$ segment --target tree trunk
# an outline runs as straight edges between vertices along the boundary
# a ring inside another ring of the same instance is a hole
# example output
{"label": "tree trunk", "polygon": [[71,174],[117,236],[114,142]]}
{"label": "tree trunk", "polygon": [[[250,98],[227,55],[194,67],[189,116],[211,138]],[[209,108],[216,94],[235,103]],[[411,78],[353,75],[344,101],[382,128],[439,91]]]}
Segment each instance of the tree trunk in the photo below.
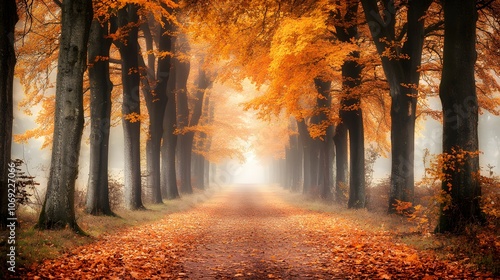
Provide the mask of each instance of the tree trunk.
{"label": "tree trunk", "polygon": [[109,66],[109,61],[100,59],[103,57],[109,57],[109,51],[111,46],[112,40],[107,38],[108,32],[108,22],[101,24],[98,19],[94,19],[91,26],[88,51],[90,90],[91,99],[90,104],[91,133],[90,134],[90,158],[89,179],[87,191],[86,211],[93,215],[114,215],[111,209],[109,199],[108,176],[108,159],[109,143],[111,108],[111,92],[114,84],[110,81]]}
{"label": "tree trunk", "polygon": [[[317,185],[319,186],[319,194],[322,199],[329,200],[333,198],[333,195],[331,189],[331,173],[329,161],[330,157],[329,155],[330,147],[328,146],[332,144],[329,138],[328,131],[332,125],[329,123],[323,140],[316,140],[319,145],[318,149],[319,155],[318,167],[319,177],[320,177]],[[324,81],[319,78],[315,78],[315,85],[319,94],[317,99],[318,109],[320,110],[317,122],[319,124],[325,122],[329,122],[329,113],[331,109],[331,99],[330,95],[331,85],[331,81]]]}
{"label": "tree trunk", "polygon": [[357,63],[356,59],[359,58],[359,53],[355,52],[351,54],[352,60],[345,61],[342,67],[343,87],[345,94],[342,101],[341,118],[344,122],[347,128],[349,136],[350,169],[349,176],[349,193],[348,208],[361,208],[365,207],[365,180],[364,139],[363,118],[359,95],[352,93],[352,90],[360,84],[362,67]]}
{"label": "tree trunk", "polygon": [[[127,41],[126,45],[121,42],[117,43],[120,52],[122,63],[123,102],[122,109],[123,116],[122,121],[124,133],[124,175],[125,179],[124,190],[124,203],[126,208],[130,210],[144,209],[141,196],[141,179],[140,156],[140,119],[136,119],[140,117],[140,99],[139,95],[140,83],[139,64],[138,57],[139,53],[138,48],[138,28],[135,26],[128,28]],[[133,4],[128,4],[118,12],[119,27],[124,27],[130,24],[134,24],[138,21],[137,6]]]}
{"label": "tree trunk", "polygon": [[[340,110],[339,114],[346,127],[349,137],[349,153],[350,157],[349,180],[349,193],[348,208],[363,208],[365,205],[365,175],[364,144],[364,135],[362,110],[360,106],[360,93],[355,92],[355,88],[359,86],[361,82],[361,75],[362,67],[358,62],[360,54],[359,51],[353,51],[344,63],[342,67],[342,87],[344,96],[342,97]],[[347,10],[341,21],[342,25],[336,26],[338,39],[343,42],[351,42],[357,40],[359,37],[357,24],[354,23],[358,17],[358,11],[359,1],[349,1]]]}
{"label": "tree trunk", "polygon": [[[164,115],[163,130],[162,157],[162,170],[163,168],[162,177],[163,182],[162,185],[162,189],[163,197],[170,200],[175,199],[180,197],[177,185],[176,166],[176,157],[177,135],[175,132],[177,118],[175,85],[176,83],[176,72],[175,63],[173,63],[168,82],[167,91],[167,99],[168,99]],[[172,40],[172,45],[174,45],[174,40]]]}
{"label": "tree trunk", "polygon": [[443,167],[445,178],[442,183],[442,190],[451,197],[451,201],[446,200],[441,206],[439,222],[436,232],[442,232],[463,233],[468,225],[483,222],[483,217],[480,207],[481,186],[479,180],[479,173],[478,136],[478,105],[475,85],[474,68],[477,54],[475,49],[477,12],[474,0],[445,0],[444,5],[445,28],[444,51],[442,77],[439,93],[443,108],[443,153],[454,156],[445,162],[448,168]]}
{"label": "tree trunk", "polygon": [[[190,65],[189,61],[183,61],[175,60],[176,74],[177,108],[178,112],[177,117],[177,128],[181,130],[189,126],[189,110],[187,88],[187,82],[190,70]],[[182,193],[186,193],[188,194],[193,192],[191,182],[191,150],[192,142],[188,143],[191,138],[187,136],[188,133],[178,135],[179,162],[180,182],[180,189]],[[182,42],[177,44],[181,46],[178,51],[187,51],[182,48]]]}
{"label": "tree trunk", "polygon": [[336,127],[334,136],[336,159],[336,165],[335,194],[335,198],[337,202],[342,203],[346,201],[346,196],[344,192],[348,185],[348,146],[347,129],[345,124],[341,123]]}
{"label": "tree trunk", "polygon": [[62,4],[62,22],[56,85],[56,102],[54,132],[50,173],[45,199],[37,226],[42,229],[62,229],[68,226],[78,232],[82,232],[75,220],[74,202],[75,181],[78,174],[78,165],[83,125],[83,76],[87,63],[87,46],[92,16],[92,2],[85,0],[65,0]]}
{"label": "tree trunk", "polygon": [[2,108],[0,112],[0,122],[3,126],[0,136],[0,226],[0,230],[5,230],[8,223],[7,218],[10,216],[8,210],[8,195],[9,183],[15,183],[8,179],[9,172],[8,171],[11,160],[12,131],[13,123],[13,87],[14,71],[16,60],[14,45],[14,34],[15,26],[18,20],[17,9],[15,0],[7,0],[0,4],[0,30],[1,34],[0,47],[0,108]]}
{"label": "tree trunk", "polygon": [[[361,0],[367,21],[378,52],[381,57],[382,65],[390,87],[391,101],[391,118],[392,122],[391,131],[391,152],[392,156],[391,171],[391,182],[389,198],[389,213],[395,213],[395,200],[413,202],[414,186],[414,133],[416,114],[417,90],[420,77],[419,68],[421,64],[422,48],[425,34],[424,29],[424,15],[433,0],[416,0],[408,1],[407,18],[408,26],[406,40],[401,49],[390,43],[396,40],[395,29],[396,25],[393,1],[387,1],[383,17],[379,14],[378,1],[374,0]],[[391,58],[385,55],[387,49],[403,57]]]}
{"label": "tree trunk", "polygon": [[194,182],[194,186],[199,189],[202,190],[205,188],[204,183],[204,157],[200,154],[193,153],[192,158],[193,156],[193,162]]}
{"label": "tree trunk", "polygon": [[[149,135],[146,145],[147,157],[148,185],[152,195],[152,203],[158,204],[163,203],[161,189],[161,169],[160,165],[161,159],[161,145],[163,133],[163,122],[167,101],[167,86],[170,74],[171,66],[171,56],[167,55],[158,57],[158,62],[157,73],[154,72],[155,67],[153,55],[148,55],[148,74],[149,78],[143,78],[143,84],[147,83],[149,89],[153,88],[149,86],[150,80],[154,80],[155,85],[153,90],[148,90],[145,94],[145,98],[150,120],[148,131]],[[165,52],[171,52],[172,46],[171,41],[171,35],[173,30],[172,25],[167,18],[163,18],[163,25],[159,29],[160,36],[158,40],[158,50],[160,53]],[[151,32],[148,24],[144,24],[143,27],[148,51],[153,51],[153,42]]]}
{"label": "tree trunk", "polygon": [[309,193],[311,187],[312,181],[311,176],[312,178],[311,169],[311,156],[310,147],[311,143],[309,134],[305,120],[300,120],[302,121],[297,121],[298,130],[300,139],[301,139],[303,152],[303,185],[302,192],[305,194]]}
{"label": "tree trunk", "polygon": [[[301,177],[300,176],[302,173],[302,162],[300,150],[299,143],[298,135],[290,135],[290,143],[289,156],[287,159],[289,162],[289,185],[291,191],[296,192],[299,190]],[[296,123],[290,128],[295,131],[296,129]],[[294,123],[296,122],[293,120]]]}

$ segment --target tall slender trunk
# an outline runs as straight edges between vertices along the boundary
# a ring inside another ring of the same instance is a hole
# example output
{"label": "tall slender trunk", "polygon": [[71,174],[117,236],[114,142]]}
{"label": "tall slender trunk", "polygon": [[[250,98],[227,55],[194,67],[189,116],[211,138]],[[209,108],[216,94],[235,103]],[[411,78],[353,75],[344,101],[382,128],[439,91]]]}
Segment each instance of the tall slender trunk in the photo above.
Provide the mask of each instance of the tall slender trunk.
{"label": "tall slender trunk", "polygon": [[334,192],[336,201],[340,203],[345,202],[346,198],[344,191],[348,185],[348,145],[347,128],[345,124],[341,123],[336,127],[334,136],[336,159],[336,171],[335,190]]}
{"label": "tall slender trunk", "polygon": [[[183,61],[175,60],[176,76],[177,108],[177,127],[181,130],[189,126],[189,108],[188,101],[187,82],[190,70],[190,61]],[[191,181],[191,156],[192,138],[187,135],[189,133],[185,133],[178,136],[178,152],[180,183],[180,191],[188,194],[193,192]],[[176,52],[187,52],[189,47],[187,41],[184,39],[177,43]],[[179,41],[181,37],[176,40]]]}
{"label": "tall slender trunk", "polygon": [[113,215],[110,205],[109,199],[108,176],[108,162],[111,108],[111,93],[113,85],[110,79],[109,66],[109,60],[102,60],[101,57],[109,57],[109,51],[112,43],[111,39],[107,38],[109,25],[108,21],[102,24],[98,19],[94,19],[91,26],[88,54],[89,68],[90,92],[91,97],[90,104],[91,133],[90,134],[90,156],[89,179],[87,191],[86,211],[93,215]]}
{"label": "tall slender trunk", "polygon": [[[146,150],[148,177],[148,188],[151,189],[152,199],[152,203],[158,204],[163,203],[161,189],[161,147],[163,132],[163,124],[167,101],[167,89],[171,68],[171,57],[168,55],[158,57],[158,62],[157,71],[155,74],[155,61],[154,56],[150,54],[148,57],[148,75],[143,78],[143,85],[146,83],[149,90],[145,91],[145,98],[150,120],[148,131],[149,135],[146,145]],[[167,52],[171,52],[171,39],[173,28],[172,23],[164,16],[163,23],[159,29],[158,50],[160,53]],[[143,31],[148,51],[153,51],[153,42],[149,24],[143,24]],[[149,84],[151,80],[154,80],[154,91]],[[172,12],[168,7],[167,11]]]}
{"label": "tall slender trunk", "polygon": [[442,191],[451,197],[442,204],[437,232],[450,232],[459,234],[464,232],[469,224],[482,223],[484,218],[481,212],[480,205],[481,188],[479,180],[479,172],[478,137],[478,107],[474,73],[474,67],[477,55],[475,46],[476,36],[476,22],[477,18],[476,1],[472,0],[445,0],[444,5],[445,29],[443,69],[439,93],[443,108],[443,152],[453,156],[444,163],[448,166],[443,168],[445,178],[442,183]]}
{"label": "tall slender trunk", "polygon": [[[331,191],[331,173],[329,161],[330,157],[329,155],[330,147],[329,147],[332,143],[327,132],[332,125],[328,124],[323,141],[317,139],[318,145],[319,158],[318,165],[318,170],[320,178],[318,178],[319,194],[322,199],[328,200],[333,198],[333,195]],[[331,99],[330,95],[331,85],[331,81],[324,81],[319,78],[315,78],[315,85],[319,94],[317,101],[319,112],[317,123],[329,122],[329,113],[331,109]]]}
{"label": "tall slender trunk", "polygon": [[6,0],[0,6],[0,61],[0,108],[2,108],[0,112],[0,122],[3,126],[0,136],[0,226],[0,230],[6,229],[8,222],[7,218],[9,217],[8,206],[9,201],[8,196],[8,191],[9,183],[14,183],[8,179],[9,172],[8,171],[11,160],[12,131],[13,123],[13,87],[14,71],[16,60],[14,45],[14,37],[15,25],[18,19],[16,4],[16,0]]}
{"label": "tall slender trunk", "polygon": [[[187,91],[182,92],[183,122],[185,122],[187,116],[189,120],[187,127],[194,127],[198,124],[202,114],[203,104],[205,92],[211,84],[202,68],[203,59],[200,64],[196,93],[196,99],[193,106],[190,119],[189,116],[189,109],[187,105]],[[183,192],[190,193],[192,192],[191,173],[191,164],[193,156],[193,147],[195,132],[193,131],[188,131],[181,135],[182,142],[180,151],[181,153],[181,189]]]}
{"label": "tall slender trunk", "polygon": [[[205,170],[206,160],[203,154],[194,154],[196,159],[195,170],[195,183],[198,189],[205,189]],[[210,96],[208,93],[204,93],[203,97],[202,104],[200,119],[198,122],[200,124],[205,124],[210,121],[211,114],[210,110]],[[197,145],[199,150],[206,153],[208,150],[209,139],[207,134],[201,131],[199,134]],[[206,91],[204,88],[207,88],[210,81],[207,80],[206,73],[200,68],[200,75],[199,79],[202,79],[206,81],[199,81],[200,90]]]}
{"label": "tall slender trunk", "polygon": [[297,121],[298,130],[302,145],[303,155],[303,185],[302,192],[305,194],[309,193],[312,184],[311,163],[311,143],[309,134],[305,120],[300,120],[302,121]]}
{"label": "tall slender trunk", "polygon": [[[176,94],[175,90],[176,86],[176,71],[175,64],[173,62],[167,87],[167,99],[168,99],[164,115],[163,130],[162,155],[162,194],[165,199],[175,199],[180,197],[177,185],[176,164],[176,157],[177,135],[175,133],[177,113],[176,106]],[[173,39],[172,41],[172,46],[176,44]]]}
{"label": "tall slender trunk", "polygon": [[[287,158],[289,166],[289,186],[291,191],[296,192],[299,190],[302,171],[302,162],[300,149],[298,135],[294,134],[295,135],[290,135],[290,142],[289,155]],[[296,121],[292,120],[293,125],[291,126],[291,130],[296,131]]]}
{"label": "tall slender trunk", "polygon": [[81,231],[75,219],[74,200],[75,183],[78,173],[78,165],[84,120],[83,115],[83,76],[87,63],[87,47],[92,15],[92,2],[85,0],[65,0],[62,4],[62,22],[56,85],[56,103],[51,165],[45,200],[40,215],[37,227],[43,229],[62,229],[68,226],[77,232]]}
{"label": "tall slender trunk", "polygon": [[[342,65],[342,88],[344,96],[341,101],[340,116],[346,127],[349,137],[349,155],[350,160],[349,177],[349,193],[348,208],[361,208],[365,207],[365,179],[364,140],[363,117],[362,110],[360,106],[361,101],[359,93],[354,92],[361,82],[361,75],[362,67],[358,62],[360,54],[359,51],[353,51]],[[346,12],[341,21],[342,25],[336,27],[338,39],[343,42],[351,42],[359,37],[356,21],[358,17],[358,11],[359,1],[348,1],[348,6]]]}
{"label": "tall slender trunk", "polygon": [[[127,43],[117,42],[122,62],[122,78],[123,90],[122,121],[124,133],[124,176],[125,180],[124,189],[124,204],[127,209],[132,210],[143,209],[141,193],[140,143],[140,120],[136,119],[140,114],[140,100],[139,93],[140,85],[138,40],[138,29],[135,25],[128,29],[127,37]],[[118,21],[120,28],[138,22],[137,7],[135,4],[128,4],[118,12]]]}
{"label": "tall slender trunk", "polygon": [[342,67],[343,83],[344,91],[346,95],[342,101],[341,118],[346,124],[349,136],[350,170],[348,208],[361,208],[365,207],[365,180],[364,139],[363,118],[359,95],[356,95],[351,91],[360,84],[361,76],[361,67],[356,60],[359,56],[359,52],[355,52],[351,54],[352,60],[345,61]]}
{"label": "tall slender trunk", "polygon": [[193,153],[192,158],[193,156],[193,165],[194,185],[197,188],[201,190],[205,189],[204,182],[204,168],[205,166],[204,161],[204,157],[200,154]]}

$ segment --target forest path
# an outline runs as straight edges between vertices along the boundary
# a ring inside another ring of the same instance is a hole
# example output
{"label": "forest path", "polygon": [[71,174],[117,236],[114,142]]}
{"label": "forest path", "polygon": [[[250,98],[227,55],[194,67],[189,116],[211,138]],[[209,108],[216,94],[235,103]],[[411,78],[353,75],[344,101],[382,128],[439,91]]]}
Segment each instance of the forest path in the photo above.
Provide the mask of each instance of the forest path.
{"label": "forest path", "polygon": [[190,253],[188,258],[184,261],[184,268],[188,278],[197,279],[229,279],[233,278],[262,279],[274,278],[289,279],[332,279],[333,276],[328,268],[331,256],[325,246],[316,246],[308,237],[312,232],[304,229],[303,222],[311,219],[310,215],[319,215],[315,213],[309,213],[286,204],[279,197],[279,193],[261,186],[249,185],[241,185],[236,188],[226,191],[209,204],[205,205],[203,211],[208,214],[211,220],[211,225],[203,235],[199,237],[200,246]]}
{"label": "forest path", "polygon": [[429,253],[423,253],[402,244],[395,243],[390,232],[367,232],[357,228],[356,224],[334,213],[321,213],[305,210],[286,203],[283,198],[284,191],[276,188],[267,188],[263,186],[243,185],[238,187],[226,189],[216,194],[209,200],[190,210],[168,215],[165,219],[151,224],[130,228],[118,234],[104,236],[94,243],[80,247],[56,260],[48,260],[29,269],[23,278],[36,279],[199,279],[415,279],[474,279],[474,272],[453,263],[437,260]]}

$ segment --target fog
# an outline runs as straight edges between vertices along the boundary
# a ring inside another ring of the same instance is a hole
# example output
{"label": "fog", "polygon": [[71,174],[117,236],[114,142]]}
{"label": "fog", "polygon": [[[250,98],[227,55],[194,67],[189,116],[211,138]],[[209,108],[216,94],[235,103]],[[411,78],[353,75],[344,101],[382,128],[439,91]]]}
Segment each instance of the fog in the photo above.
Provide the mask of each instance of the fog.
{"label": "fog", "polygon": [[[249,147],[250,151],[245,154],[245,162],[241,163],[235,160],[228,160],[216,167],[214,182],[218,184],[232,183],[241,184],[259,184],[266,183],[270,172],[263,160],[257,158],[254,152]],[[485,112],[480,115],[479,130],[481,155],[480,159],[483,175],[488,171],[487,164],[495,167],[491,170],[496,174],[500,174],[500,122],[500,118]],[[13,143],[12,152],[12,158],[20,158],[26,162],[26,168],[30,175],[36,176],[36,180],[44,187],[48,178],[50,163],[50,152],[49,148],[41,150],[43,138],[29,140],[27,144]],[[424,150],[428,149],[431,155],[441,153],[442,129],[442,124],[432,119],[428,119],[421,123],[416,135],[415,152],[415,180],[417,181],[424,176]],[[121,125],[111,128],[109,166],[110,174],[119,178],[123,176],[123,133]],[[80,155],[79,175],[75,186],[80,189],[86,188],[88,178],[89,158],[89,152],[88,137],[89,133],[88,127],[84,132]],[[29,116],[16,107],[14,111],[14,121],[13,130],[14,134],[19,134],[36,127],[35,119],[40,107],[31,108],[33,115]],[[387,158],[378,158],[374,166],[374,184],[390,175],[390,154]],[[14,88],[14,101],[16,105],[23,97],[21,86],[16,78]],[[425,165],[429,166],[428,160]],[[440,107],[439,102],[436,106]]]}

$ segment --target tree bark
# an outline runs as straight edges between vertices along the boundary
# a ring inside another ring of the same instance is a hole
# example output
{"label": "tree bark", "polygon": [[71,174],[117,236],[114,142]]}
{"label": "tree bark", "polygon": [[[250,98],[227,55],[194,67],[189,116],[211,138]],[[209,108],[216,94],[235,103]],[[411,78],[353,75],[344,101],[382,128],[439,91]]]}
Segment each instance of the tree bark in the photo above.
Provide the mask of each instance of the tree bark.
{"label": "tree bark", "polygon": [[[202,96],[202,100],[198,100],[201,106],[200,111],[200,116],[198,122],[199,125],[203,119],[203,124],[210,120],[210,95],[206,91],[211,84],[210,80],[209,80],[205,71],[200,66],[199,73],[198,90],[199,90],[197,99]],[[205,189],[205,163],[206,161],[203,153],[193,154],[195,158],[195,165],[194,172],[195,184],[197,188],[202,190]],[[208,152],[208,146],[209,142],[208,135],[200,130],[197,144],[199,149],[203,152]],[[205,117],[202,119],[202,115]]]}
{"label": "tree bark", "polygon": [[[162,156],[162,170],[163,168],[162,177],[163,182],[162,185],[162,189],[163,197],[170,200],[175,199],[180,197],[177,185],[176,166],[176,158],[177,134],[175,133],[177,112],[176,107],[176,94],[175,90],[176,78],[176,71],[175,64],[173,62],[168,83],[167,92],[167,100],[168,98],[166,109],[164,114],[163,131]],[[175,40],[172,40],[172,45],[174,45]]]}
{"label": "tree bark", "polygon": [[111,108],[111,93],[113,85],[110,79],[109,66],[109,60],[102,60],[101,57],[109,57],[109,51],[112,43],[111,39],[107,38],[109,22],[101,24],[98,19],[94,19],[91,25],[88,50],[90,93],[91,97],[90,104],[91,133],[90,134],[90,158],[89,179],[87,191],[86,211],[93,215],[114,215],[111,209],[109,199],[108,176],[108,160],[110,128]]}
{"label": "tree bark", "polygon": [[[361,106],[360,93],[353,92],[361,83],[361,75],[362,67],[358,62],[360,54],[358,50],[351,53],[342,66],[342,87],[344,95],[341,100],[341,106],[339,114],[342,121],[345,125],[349,136],[349,153],[350,157],[349,180],[349,193],[348,208],[363,208],[365,205],[365,173],[363,116]],[[338,39],[343,42],[351,42],[359,37],[357,24],[355,23],[358,16],[358,11],[359,1],[347,1],[347,10],[344,16],[338,15],[340,19],[336,27]]]}
{"label": "tree bark", "polygon": [[[125,179],[124,190],[124,203],[126,208],[130,210],[145,209],[142,203],[141,190],[140,146],[140,120],[134,118],[140,117],[140,100],[139,93],[140,85],[139,62],[138,58],[139,54],[138,45],[138,29],[135,25],[128,29],[126,37],[127,44],[120,42],[116,42],[121,56],[122,64],[122,78],[123,90],[122,121],[124,133],[124,175]],[[121,28],[138,21],[137,8],[136,4],[128,4],[118,12],[118,23]]]}
{"label": "tree bark", "polygon": [[455,168],[443,168],[445,178],[442,183],[442,190],[451,197],[451,201],[445,201],[441,206],[439,222],[436,232],[450,232],[459,234],[464,232],[469,224],[483,223],[483,217],[480,207],[481,188],[479,180],[479,157],[477,153],[479,148],[478,141],[478,107],[474,73],[474,67],[477,55],[475,46],[476,38],[476,28],[477,12],[474,0],[445,0],[444,5],[445,31],[442,78],[439,93],[443,108],[443,152],[456,157],[444,163]]}
{"label": "tree bark", "polygon": [[13,123],[13,87],[14,71],[16,60],[14,45],[14,36],[15,26],[18,20],[17,9],[15,0],[7,0],[0,4],[0,30],[1,34],[0,47],[0,108],[2,108],[0,112],[0,123],[3,127],[0,134],[0,226],[0,230],[6,230],[8,214],[8,184],[13,182],[9,182],[8,171],[11,160],[12,131]]}
{"label": "tree bark", "polygon": [[342,203],[346,201],[346,196],[344,190],[348,185],[348,147],[347,128],[344,123],[340,123],[336,128],[334,137],[336,158],[336,165],[335,194],[335,198],[338,203]]}
{"label": "tree bark", "polygon": [[[413,202],[414,186],[414,133],[416,114],[416,107],[420,74],[418,70],[421,64],[422,49],[424,38],[424,21],[423,17],[433,0],[408,0],[407,19],[408,28],[406,37],[407,39],[402,48],[390,45],[396,38],[395,25],[396,27],[394,0],[387,1],[384,5],[383,17],[380,15],[377,0],[361,0],[367,21],[378,52],[381,58],[383,68],[390,87],[391,101],[391,118],[392,122],[391,131],[391,154],[392,158],[391,169],[391,181],[388,211],[394,214],[396,200]],[[390,57],[383,54],[389,49],[397,57]]]}
{"label": "tree bark", "polygon": [[[190,65],[189,61],[182,61],[176,60],[175,64],[176,70],[176,77],[177,107],[178,112],[177,117],[177,127],[181,130],[189,126],[189,111],[187,89],[187,81],[190,70]],[[189,194],[193,192],[191,181],[191,156],[192,138],[187,136],[187,132],[178,136],[179,161],[180,183],[180,191],[183,193]],[[180,49],[181,52],[186,50]]]}
{"label": "tree bark", "polygon": [[[196,93],[194,105],[191,116],[189,124],[190,128],[198,125],[202,116],[204,104],[209,100],[205,100],[205,94],[207,90],[211,85],[211,83],[206,73],[203,68],[203,59],[201,59],[198,71],[198,76]],[[195,132],[191,131],[184,135],[190,139],[186,142],[191,144],[189,148],[191,152],[191,157],[196,159],[197,156],[193,154],[193,148]],[[199,176],[198,174],[195,174],[195,180]],[[194,164],[199,164],[195,159]],[[203,188],[203,186],[198,184],[197,186]]]}
{"label": "tree bark", "polygon": [[[189,121],[186,126],[182,126],[182,128],[191,127],[198,125],[202,113],[204,97],[206,90],[211,84],[205,72],[201,67],[202,62],[200,62],[199,75],[197,83],[196,98],[191,114],[187,105],[187,90],[182,90],[179,94],[179,100],[182,107],[182,122],[186,123],[186,117]],[[191,170],[191,164],[193,156],[193,145],[195,133],[194,131],[188,131],[180,135],[181,143],[180,155],[181,181],[181,190],[186,193],[192,193]]]}
{"label": "tree bark", "polygon": [[[143,84],[147,84],[150,90],[154,87],[149,86],[149,81],[154,80],[155,85],[153,90],[145,91],[145,98],[150,120],[148,131],[149,137],[146,144],[147,158],[148,182],[148,188],[151,189],[152,199],[152,203],[158,204],[163,203],[162,199],[161,186],[160,166],[161,158],[161,146],[163,131],[163,122],[167,101],[167,85],[170,74],[171,66],[171,57],[168,55],[158,58],[158,62],[157,73],[155,73],[154,56],[149,55],[148,69],[149,67],[148,75],[143,80]],[[171,52],[171,36],[173,29],[172,24],[168,19],[163,18],[164,25],[159,28],[161,35],[158,40],[158,52]],[[152,36],[149,30],[149,25],[144,24],[144,32],[147,44],[148,52],[153,50],[153,43]]]}
{"label": "tree bark", "polygon": [[305,194],[309,193],[311,187],[312,181],[311,176],[312,178],[311,169],[311,156],[310,147],[311,143],[309,134],[305,120],[300,120],[302,121],[297,121],[298,130],[302,145],[303,155],[303,185],[302,192]]}
{"label": "tree bark", "polygon": [[[288,171],[289,181],[289,189],[294,192],[296,192],[299,190],[302,171],[302,161],[300,149],[298,135],[294,134],[289,136],[290,140],[289,141],[289,153],[287,156]],[[297,129],[297,125],[295,120],[291,119],[291,123],[290,130],[295,132]]]}
{"label": "tree bark", "polygon": [[342,101],[342,108],[340,114],[342,120],[344,121],[348,131],[349,139],[350,168],[349,177],[349,193],[348,208],[361,208],[365,207],[365,177],[364,140],[363,117],[359,95],[352,93],[352,90],[360,84],[361,76],[361,67],[356,60],[360,55],[356,52],[351,55],[352,59],[345,61],[342,67],[343,83],[343,89],[346,95]]}
{"label": "tree bark", "polygon": [[45,200],[40,215],[37,227],[43,229],[62,229],[68,226],[75,231],[82,232],[75,219],[74,202],[75,181],[78,174],[78,164],[83,126],[83,74],[86,68],[87,59],[87,46],[93,11],[91,1],[83,0],[65,0],[62,4],[62,22],[56,85],[56,103],[54,131],[50,172]]}
{"label": "tree bark", "polygon": [[[328,200],[334,198],[331,189],[331,173],[329,160],[330,158],[329,153],[330,149],[329,145],[333,144],[329,138],[331,136],[326,134],[323,140],[317,140],[319,145],[318,150],[319,154],[318,171],[320,177],[317,185],[319,186],[319,194],[322,199]],[[320,110],[318,118],[318,124],[324,122],[329,122],[329,118],[328,113],[331,109],[331,99],[330,95],[331,85],[331,81],[324,81],[319,78],[315,78],[315,85],[319,95],[317,101],[319,111]],[[329,124],[326,133],[331,125]]]}

